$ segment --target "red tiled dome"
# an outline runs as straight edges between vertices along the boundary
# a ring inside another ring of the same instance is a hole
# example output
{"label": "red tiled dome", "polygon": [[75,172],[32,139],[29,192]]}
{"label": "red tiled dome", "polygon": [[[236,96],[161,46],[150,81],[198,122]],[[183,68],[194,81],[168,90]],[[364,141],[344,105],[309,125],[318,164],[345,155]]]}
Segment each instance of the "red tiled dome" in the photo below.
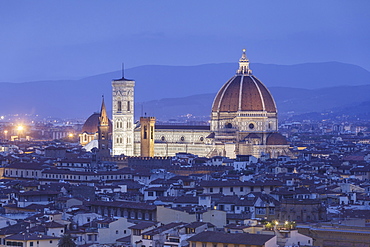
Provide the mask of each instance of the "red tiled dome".
{"label": "red tiled dome", "polygon": [[282,135],[279,133],[272,133],[267,137],[266,141],[266,145],[286,145],[288,144],[286,138]]}
{"label": "red tiled dome", "polygon": [[268,90],[261,81],[252,75],[236,75],[226,82],[223,86],[219,91],[214,100],[212,108],[212,112],[226,112],[249,111],[265,111],[275,113],[277,112],[274,100],[272,96]]}
{"label": "red tiled dome", "polygon": [[271,113],[277,113],[276,105],[272,96],[268,90],[262,82],[252,75],[252,72],[249,67],[249,61],[246,56],[245,49],[243,49],[242,56],[239,61],[239,68],[236,75],[226,82],[219,91],[214,100],[212,108],[212,112],[227,112],[250,111],[265,111]]}
{"label": "red tiled dome", "polygon": [[[99,122],[100,113],[94,113],[86,120],[82,128],[82,133],[86,132],[89,133],[94,133],[98,132],[98,128]],[[112,124],[110,120],[109,121],[109,132],[113,131],[112,130]]]}

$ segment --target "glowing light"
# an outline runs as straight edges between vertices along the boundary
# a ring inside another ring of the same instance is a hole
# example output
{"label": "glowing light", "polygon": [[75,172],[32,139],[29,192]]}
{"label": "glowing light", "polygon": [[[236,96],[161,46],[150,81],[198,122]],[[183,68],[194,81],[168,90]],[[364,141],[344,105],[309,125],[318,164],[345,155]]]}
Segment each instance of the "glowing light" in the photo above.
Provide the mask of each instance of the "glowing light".
{"label": "glowing light", "polygon": [[68,136],[68,137],[72,138],[74,136],[73,133],[69,133]]}
{"label": "glowing light", "polygon": [[5,136],[8,132],[8,130],[4,130],[4,131]]}
{"label": "glowing light", "polygon": [[3,116],[1,116],[0,119],[2,120],[6,117]]}
{"label": "glowing light", "polygon": [[17,128],[18,131],[20,131],[24,130],[24,127],[21,125],[20,124]]}
{"label": "glowing light", "polygon": [[277,224],[278,226],[279,222],[277,220],[274,222],[276,226]]}
{"label": "glowing light", "polygon": [[290,223],[287,221],[285,221],[285,225],[288,225]]}

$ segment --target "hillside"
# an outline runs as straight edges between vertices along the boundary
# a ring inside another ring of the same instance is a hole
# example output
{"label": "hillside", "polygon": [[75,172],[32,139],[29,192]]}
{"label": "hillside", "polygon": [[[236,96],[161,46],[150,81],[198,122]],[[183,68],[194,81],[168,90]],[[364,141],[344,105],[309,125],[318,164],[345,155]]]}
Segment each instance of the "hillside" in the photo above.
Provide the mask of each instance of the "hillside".
{"label": "hillside", "polygon": [[[365,86],[370,84],[370,72],[358,66],[334,62],[316,63],[292,65],[250,64],[253,72],[272,92],[275,98],[280,112],[301,112],[320,111],[337,107],[352,107],[357,104],[370,100],[366,93],[369,88]],[[142,109],[155,115],[159,111],[163,112],[158,114],[168,117],[176,116],[184,112],[196,115],[209,115],[209,111],[214,95],[219,89],[235,72],[238,64],[232,63],[210,64],[195,66],[169,66],[149,65],[132,68],[125,71],[125,77],[135,79],[136,83],[135,92],[136,102],[139,106],[136,112],[140,115]],[[0,97],[1,115],[18,113],[23,114],[36,114],[44,116],[85,118],[100,108],[101,95],[105,96],[108,109],[111,109],[111,79],[121,78],[121,72],[117,71],[84,78],[80,80],[43,81],[19,83],[0,83],[1,99]],[[156,110],[151,106],[156,105]]]}

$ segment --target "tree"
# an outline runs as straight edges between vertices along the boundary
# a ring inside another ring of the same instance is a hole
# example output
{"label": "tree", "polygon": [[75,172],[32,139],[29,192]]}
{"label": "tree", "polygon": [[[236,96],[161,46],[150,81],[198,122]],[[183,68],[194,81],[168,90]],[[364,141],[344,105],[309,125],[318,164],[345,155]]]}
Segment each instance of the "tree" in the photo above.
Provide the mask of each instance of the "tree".
{"label": "tree", "polygon": [[58,243],[58,247],[76,247],[76,243],[73,240],[70,234],[66,234],[62,235]]}

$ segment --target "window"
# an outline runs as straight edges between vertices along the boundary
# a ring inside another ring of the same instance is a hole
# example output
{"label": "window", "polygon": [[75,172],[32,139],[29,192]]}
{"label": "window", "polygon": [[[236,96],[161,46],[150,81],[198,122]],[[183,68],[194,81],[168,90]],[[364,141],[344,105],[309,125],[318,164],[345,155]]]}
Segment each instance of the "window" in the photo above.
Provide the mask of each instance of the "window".
{"label": "window", "polygon": [[130,101],[128,101],[127,104],[127,111],[130,111]]}
{"label": "window", "polygon": [[122,103],[123,102],[119,101],[117,103],[117,111],[120,112],[122,111]]}
{"label": "window", "polygon": [[182,141],[186,140],[185,139],[185,137],[183,136],[179,139]]}
{"label": "window", "polygon": [[152,125],[150,128],[151,130],[151,134],[150,132],[151,136],[152,141],[154,138],[153,134],[154,136],[154,129]]}
{"label": "window", "polygon": [[148,192],[148,196],[153,196],[154,194],[154,192],[150,191]]}
{"label": "window", "polygon": [[243,192],[244,188],[245,187],[240,187],[240,192]]}
{"label": "window", "polygon": [[51,244],[54,242],[51,240],[48,242]]}
{"label": "window", "polygon": [[210,193],[213,193],[213,188],[210,188]]}
{"label": "window", "polygon": [[30,242],[30,245],[31,247],[34,246],[33,242]]}
{"label": "window", "polygon": [[230,186],[230,192],[233,192],[234,191],[232,186],[231,188]]}
{"label": "window", "polygon": [[250,123],[249,126],[250,129],[254,129],[254,127],[255,127],[253,123]]}
{"label": "window", "polygon": [[202,247],[207,247],[207,243],[202,243]]}
{"label": "window", "polygon": [[223,193],[223,188],[221,186],[219,189],[220,194],[221,193]]}
{"label": "window", "polygon": [[8,246],[17,246],[21,247],[24,245],[22,244],[24,243],[20,242],[7,241],[6,244]]}
{"label": "window", "polygon": [[116,230],[116,234],[120,233],[118,232],[120,231]]}
{"label": "window", "polygon": [[144,126],[144,134],[143,139],[147,139],[147,126]]}

